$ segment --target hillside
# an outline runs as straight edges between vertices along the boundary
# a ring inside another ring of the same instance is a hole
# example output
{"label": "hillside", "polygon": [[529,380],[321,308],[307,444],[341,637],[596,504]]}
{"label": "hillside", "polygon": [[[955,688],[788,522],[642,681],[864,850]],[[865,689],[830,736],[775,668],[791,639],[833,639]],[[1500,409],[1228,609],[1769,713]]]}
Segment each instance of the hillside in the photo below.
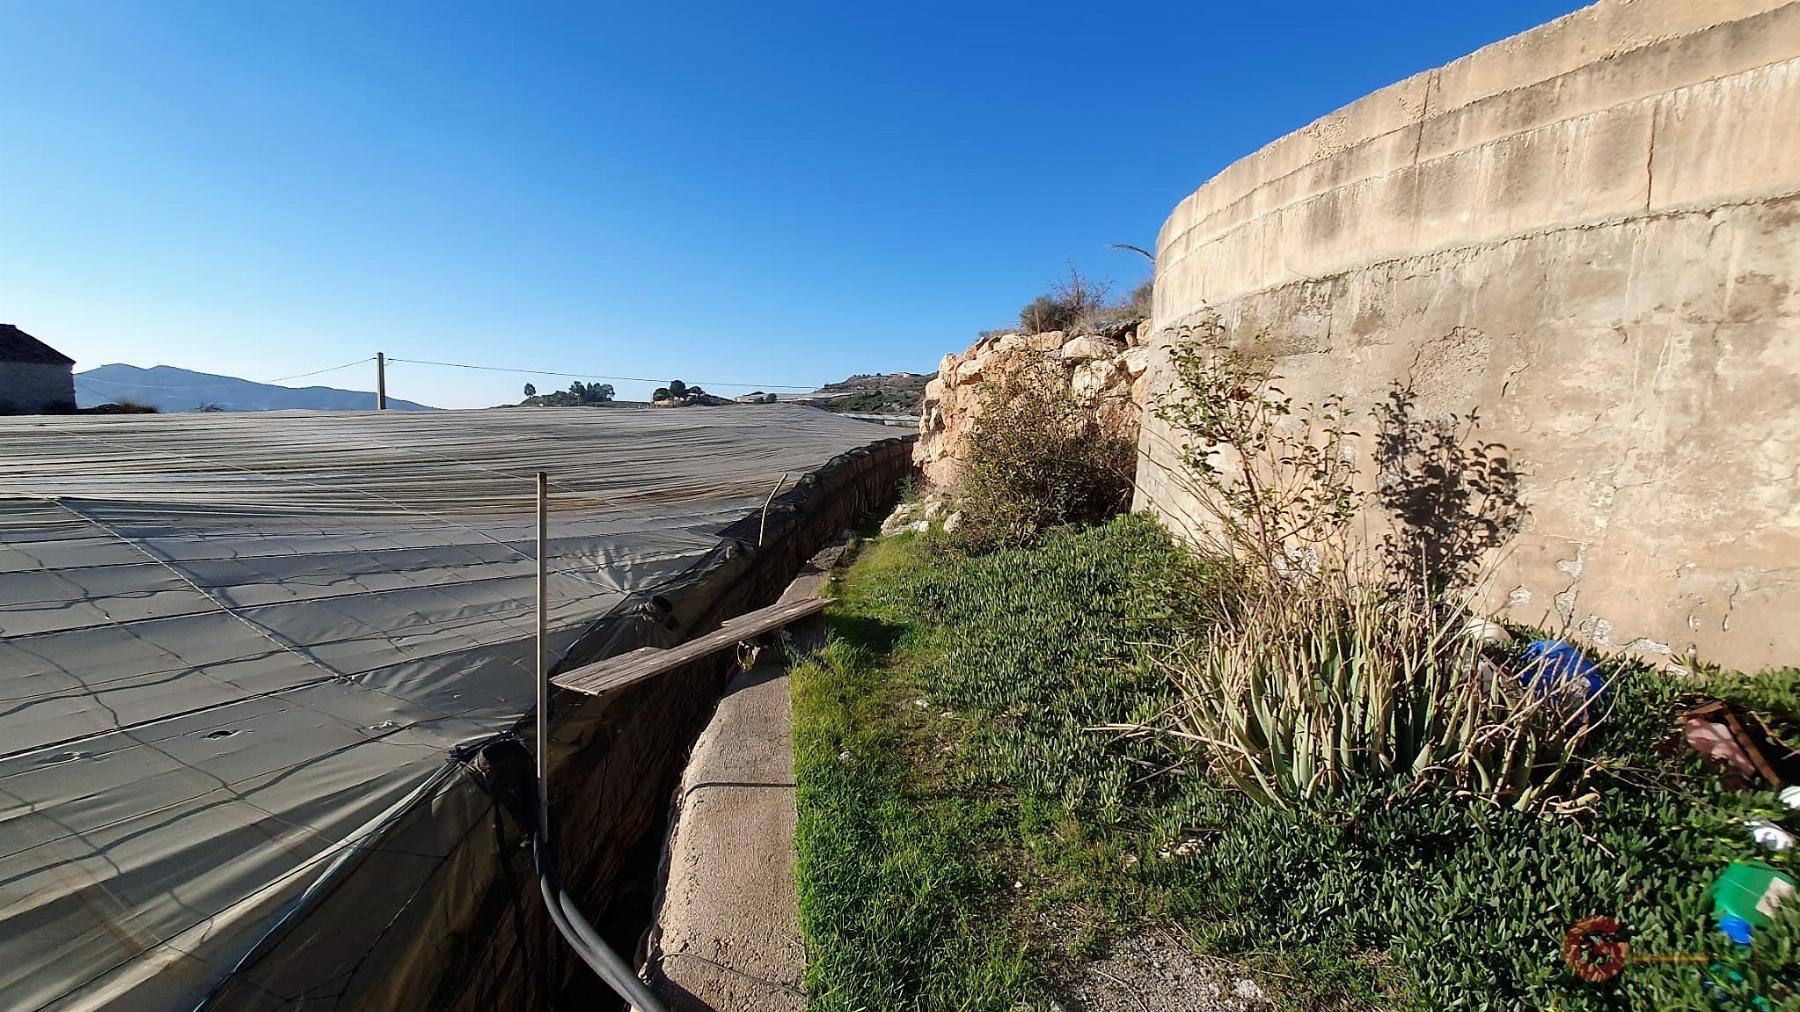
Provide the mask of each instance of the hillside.
{"label": "hillside", "polygon": [[[343,411],[374,410],[374,393],[319,386],[292,388],[161,365],[148,369],[122,364],[107,364],[74,375],[78,406],[83,408],[129,400],[169,412],[194,411],[211,406],[223,411],[312,410]],[[390,397],[388,409],[407,411],[436,410],[430,406]]]}
{"label": "hillside", "polygon": [[837,412],[880,414],[918,414],[922,407],[925,386],[932,379],[930,375],[905,372],[886,374],[858,374],[839,382],[826,384],[817,391],[782,399]]}

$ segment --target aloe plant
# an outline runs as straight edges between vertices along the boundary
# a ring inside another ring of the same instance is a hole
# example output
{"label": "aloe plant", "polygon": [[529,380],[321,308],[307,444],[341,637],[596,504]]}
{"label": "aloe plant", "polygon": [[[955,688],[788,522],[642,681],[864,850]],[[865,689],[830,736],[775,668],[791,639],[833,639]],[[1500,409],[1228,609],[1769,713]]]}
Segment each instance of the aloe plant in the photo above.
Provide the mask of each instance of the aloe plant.
{"label": "aloe plant", "polygon": [[1549,799],[1559,786],[1573,786],[1584,770],[1578,747],[1591,726],[1585,696],[1575,687],[1535,692],[1482,657],[1477,645],[1455,634],[1463,614],[1445,602],[1396,596],[1379,585],[1360,583],[1344,568],[1303,578],[1237,584],[1239,599],[1205,639],[1170,652],[1163,662],[1181,697],[1163,730],[1202,752],[1217,775],[1263,803],[1287,806],[1364,781],[1401,779],[1402,785],[1442,785],[1507,807],[1529,809]]}

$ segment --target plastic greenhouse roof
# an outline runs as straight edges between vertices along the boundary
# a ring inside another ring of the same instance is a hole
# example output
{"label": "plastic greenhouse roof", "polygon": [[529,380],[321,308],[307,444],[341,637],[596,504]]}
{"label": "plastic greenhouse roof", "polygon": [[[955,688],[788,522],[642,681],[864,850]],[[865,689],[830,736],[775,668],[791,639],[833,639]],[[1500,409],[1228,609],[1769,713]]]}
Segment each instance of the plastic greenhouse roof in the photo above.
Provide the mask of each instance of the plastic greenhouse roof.
{"label": "plastic greenhouse roof", "polygon": [[776,481],[888,436],[881,428],[806,408],[769,405],[707,409],[507,409],[419,414],[209,414],[0,418],[0,1007],[192,1005],[331,862],[419,792],[455,749],[506,731],[527,714],[534,697],[534,470],[552,474],[549,625],[556,657],[627,595],[677,578],[717,544],[723,527],[757,510]]}

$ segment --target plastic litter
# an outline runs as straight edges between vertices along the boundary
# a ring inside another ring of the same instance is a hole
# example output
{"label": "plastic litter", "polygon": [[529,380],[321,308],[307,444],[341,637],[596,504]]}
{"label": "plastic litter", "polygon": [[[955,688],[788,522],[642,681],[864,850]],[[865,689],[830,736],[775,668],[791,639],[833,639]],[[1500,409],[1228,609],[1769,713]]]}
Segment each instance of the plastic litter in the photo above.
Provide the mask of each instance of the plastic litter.
{"label": "plastic litter", "polygon": [[1781,789],[1777,798],[1789,809],[1800,809],[1800,786],[1792,786]]}
{"label": "plastic litter", "polygon": [[1784,779],[1764,750],[1762,737],[1753,731],[1731,706],[1721,701],[1712,700],[1693,707],[1679,717],[1687,742],[1698,752],[1709,759],[1727,763],[1746,780],[1760,778],[1771,787],[1783,787]]}
{"label": "plastic litter", "polygon": [[1580,685],[1587,699],[1595,698],[1605,690],[1605,682],[1599,668],[1577,647],[1559,640],[1539,639],[1527,645],[1520,656],[1524,664],[1520,672],[1521,682],[1541,692],[1567,685]]}
{"label": "plastic litter", "polygon": [[1721,931],[1739,945],[1750,944],[1754,928],[1767,926],[1775,909],[1796,891],[1796,883],[1791,877],[1763,861],[1737,861],[1728,866],[1711,888],[1714,903],[1713,914]]}
{"label": "plastic litter", "polygon": [[1745,827],[1749,830],[1753,840],[1760,846],[1775,852],[1784,852],[1792,849],[1796,843],[1795,836],[1779,826],[1766,820],[1757,819],[1746,822]]}
{"label": "plastic litter", "polygon": [[1728,764],[1745,778],[1757,776],[1757,770],[1748,753],[1736,739],[1726,724],[1703,717],[1691,715],[1683,718],[1682,724],[1685,738],[1689,745],[1703,757]]}
{"label": "plastic litter", "polygon": [[1461,628],[1461,636],[1481,645],[1512,646],[1516,641],[1512,633],[1500,624],[1482,618],[1469,618]]}

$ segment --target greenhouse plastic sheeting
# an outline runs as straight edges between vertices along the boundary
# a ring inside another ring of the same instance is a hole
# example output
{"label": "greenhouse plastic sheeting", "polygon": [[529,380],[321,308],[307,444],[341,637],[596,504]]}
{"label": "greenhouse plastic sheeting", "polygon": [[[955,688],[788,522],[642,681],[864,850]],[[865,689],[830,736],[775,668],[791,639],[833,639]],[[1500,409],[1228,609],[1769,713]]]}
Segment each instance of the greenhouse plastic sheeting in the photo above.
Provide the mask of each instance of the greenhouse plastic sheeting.
{"label": "greenhouse plastic sheeting", "polygon": [[377,846],[378,828],[440,808],[452,751],[514,728],[534,702],[535,470],[551,472],[548,624],[555,657],[627,596],[675,581],[718,545],[720,530],[757,510],[782,474],[803,475],[840,453],[886,438],[882,428],[803,408],[776,405],[711,409],[560,408],[393,414],[213,414],[0,418],[0,1007],[192,1008],[349,851]]}

